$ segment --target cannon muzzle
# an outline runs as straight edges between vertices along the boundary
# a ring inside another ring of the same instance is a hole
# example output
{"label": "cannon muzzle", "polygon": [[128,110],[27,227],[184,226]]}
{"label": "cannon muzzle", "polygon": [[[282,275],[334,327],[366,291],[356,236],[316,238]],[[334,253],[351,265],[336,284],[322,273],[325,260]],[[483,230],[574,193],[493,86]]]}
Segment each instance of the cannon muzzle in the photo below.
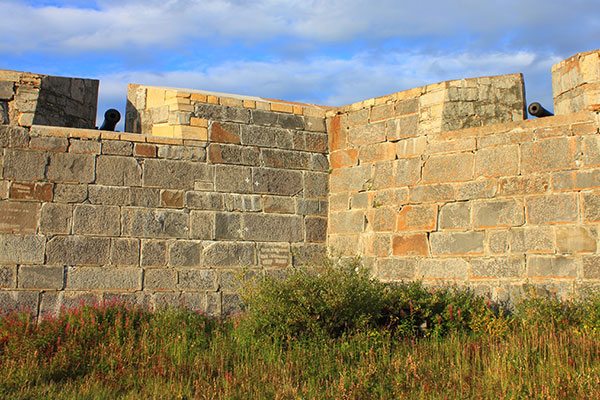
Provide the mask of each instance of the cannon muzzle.
{"label": "cannon muzzle", "polygon": [[540,118],[542,117],[553,116],[554,114],[547,110],[538,102],[534,102],[529,105],[528,110],[529,114],[536,117]]}
{"label": "cannon muzzle", "polygon": [[114,131],[117,124],[120,120],[121,116],[118,110],[114,109],[109,109],[105,112],[104,116],[105,118],[103,123],[99,129],[101,130],[110,131]]}

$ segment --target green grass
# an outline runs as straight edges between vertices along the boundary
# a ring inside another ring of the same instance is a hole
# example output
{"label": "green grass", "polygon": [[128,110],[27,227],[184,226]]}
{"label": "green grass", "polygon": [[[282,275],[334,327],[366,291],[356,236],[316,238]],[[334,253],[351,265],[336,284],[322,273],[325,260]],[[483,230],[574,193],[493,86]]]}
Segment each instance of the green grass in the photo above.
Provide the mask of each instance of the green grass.
{"label": "green grass", "polygon": [[600,297],[574,302],[531,297],[509,313],[469,293],[450,288],[432,290],[415,283],[391,287],[372,281],[353,264],[347,267],[326,266],[319,270],[293,272],[285,281],[267,280],[245,287],[246,313],[220,319],[182,310],[150,312],[117,304],[81,307],[63,312],[60,316],[36,321],[27,313],[11,313],[0,318],[0,397],[10,399],[111,399],[115,398],[204,399],[488,399],[593,399],[600,398]]}

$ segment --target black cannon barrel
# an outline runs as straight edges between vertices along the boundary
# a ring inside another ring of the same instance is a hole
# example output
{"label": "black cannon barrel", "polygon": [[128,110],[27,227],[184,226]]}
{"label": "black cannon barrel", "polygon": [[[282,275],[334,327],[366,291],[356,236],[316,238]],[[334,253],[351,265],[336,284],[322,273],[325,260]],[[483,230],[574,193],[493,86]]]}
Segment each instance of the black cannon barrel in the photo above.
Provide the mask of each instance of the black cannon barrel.
{"label": "black cannon barrel", "polygon": [[103,123],[99,129],[101,130],[110,131],[114,131],[117,124],[120,120],[121,116],[118,110],[114,109],[109,109],[104,113],[104,118],[105,118]]}
{"label": "black cannon barrel", "polygon": [[529,105],[528,110],[529,114],[536,117],[540,118],[541,117],[553,116],[554,114],[547,110],[538,102],[534,102]]}

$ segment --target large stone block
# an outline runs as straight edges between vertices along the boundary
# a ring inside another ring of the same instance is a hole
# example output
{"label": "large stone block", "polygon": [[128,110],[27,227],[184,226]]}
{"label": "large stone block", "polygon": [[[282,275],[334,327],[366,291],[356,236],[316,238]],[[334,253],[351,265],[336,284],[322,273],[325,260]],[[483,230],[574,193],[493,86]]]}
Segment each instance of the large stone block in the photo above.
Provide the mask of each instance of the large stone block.
{"label": "large stone block", "polygon": [[583,279],[593,279],[595,280],[600,279],[600,256],[596,255],[583,256]]}
{"label": "large stone block", "polygon": [[379,259],[376,264],[376,278],[383,281],[398,281],[408,279],[412,279],[416,276],[418,268],[418,260],[411,258],[391,259]]}
{"label": "large stone block", "polygon": [[[389,121],[386,125],[386,136],[387,140],[395,140],[417,136],[418,132],[417,128],[419,117],[416,115],[405,115],[394,118],[396,119]],[[407,111],[406,110],[400,110],[400,112]]]}
{"label": "large stone block", "polygon": [[296,267],[298,266],[311,265],[319,265],[327,255],[327,249],[325,245],[320,243],[291,243],[292,261],[292,265]]}
{"label": "large stone block", "polygon": [[111,265],[130,266],[136,266],[140,265],[140,241],[137,239],[128,239],[116,238],[112,239],[111,248]]}
{"label": "large stone block", "polygon": [[175,160],[186,160],[204,162],[206,161],[206,152],[205,148],[201,147],[167,145],[163,146],[158,146],[158,157],[163,158]]}
{"label": "large stone block", "polygon": [[202,257],[204,266],[209,267],[239,267],[256,265],[256,251],[254,243],[234,242],[204,242],[204,245]]}
{"label": "large stone block", "polygon": [[40,212],[40,206],[36,203],[25,203],[4,201],[0,201],[0,233],[9,233],[36,234]]}
{"label": "large stone block", "polygon": [[93,182],[96,177],[95,168],[95,155],[69,153],[51,153],[47,171],[47,178],[56,181],[67,182],[88,183]]}
{"label": "large stone block", "polygon": [[242,125],[241,130],[241,140],[242,144],[250,146],[269,147],[285,148],[288,149],[294,148],[293,133],[292,131],[285,129],[273,127],[258,126],[250,125],[246,126]]}
{"label": "large stone block", "polygon": [[474,157],[472,153],[457,153],[459,154],[438,155],[430,156],[423,166],[423,183],[431,183],[454,182],[467,181],[473,179],[473,173]]}
{"label": "large stone block", "polygon": [[252,180],[252,170],[250,167],[229,165],[217,165],[215,171],[215,189],[220,192],[247,193],[251,193],[253,189]]}
{"label": "large stone block", "polygon": [[517,175],[519,170],[519,150],[518,145],[510,145],[508,146],[500,146],[481,149],[476,153],[475,162],[475,177],[483,176],[486,177],[492,177]]}
{"label": "large stone block", "polygon": [[431,231],[435,230],[437,225],[438,209],[437,205],[405,205],[400,208],[397,217],[397,231],[403,231],[422,230]]}
{"label": "large stone block", "polygon": [[188,218],[188,214],[182,211],[146,209],[142,208],[129,208],[127,207],[122,209],[122,231],[123,235],[127,236],[151,238],[187,238],[189,233]]}
{"label": "large stone block", "polygon": [[554,195],[530,197],[526,199],[527,222],[534,225],[576,222],[578,217],[578,203],[576,194],[554,194]]}
{"label": "large stone block", "polygon": [[224,239],[239,239],[242,237],[241,218],[241,213],[215,213],[215,239],[219,240]]}
{"label": "large stone block", "polygon": [[0,235],[0,262],[22,264],[44,264],[44,254],[46,242],[46,238],[43,236],[25,235],[26,236],[7,234],[5,235]]}
{"label": "large stone block", "polygon": [[416,233],[418,234],[398,235],[394,235],[392,245],[393,251],[393,255],[400,256],[429,256],[429,246],[427,233]]}
{"label": "large stone block", "polygon": [[258,264],[260,267],[271,268],[285,268],[291,265],[291,255],[292,255],[289,243],[262,243],[258,245]]}
{"label": "large stone block", "polygon": [[473,278],[516,278],[523,277],[525,270],[525,261],[523,257],[501,257],[497,258],[472,259],[470,263],[471,267],[471,272],[470,276]]}
{"label": "large stone block", "polygon": [[528,256],[527,261],[528,277],[535,278],[543,277],[544,278],[577,278],[578,263],[577,258],[557,256]]}
{"label": "large stone block", "polygon": [[571,226],[560,226],[556,228],[556,244],[557,250],[561,253],[571,253],[596,252],[598,235],[597,229],[593,227]]}
{"label": "large stone block", "polygon": [[242,237],[246,240],[260,241],[289,242],[295,242],[302,241],[304,237],[303,233],[302,218],[298,216],[263,214],[244,214],[242,221]]}
{"label": "large stone block", "polygon": [[16,288],[17,276],[17,268],[16,264],[11,266],[0,266],[0,289],[12,288]]}
{"label": "large stone block", "polygon": [[6,178],[27,181],[40,180],[44,179],[46,171],[46,166],[48,162],[48,157],[46,153],[34,151],[11,149],[6,149],[4,152],[4,156],[3,177]]}
{"label": "large stone block", "polygon": [[202,243],[201,241],[187,240],[177,240],[169,242],[169,266],[178,266],[197,267],[201,265]]}
{"label": "large stone block", "polygon": [[420,158],[410,158],[406,159],[380,162],[374,165],[374,171],[373,188],[377,189],[404,186],[416,184],[421,179],[421,162]]}
{"label": "large stone block", "polygon": [[290,169],[310,169],[311,154],[306,152],[271,149],[262,149],[261,151],[263,164],[267,167]]}
{"label": "large stone block", "polygon": [[525,221],[524,212],[524,206],[519,200],[490,200],[486,201],[478,201],[473,204],[473,219],[475,228],[499,227],[516,226],[523,225]]}
{"label": "large stone block", "polygon": [[453,186],[449,184],[434,184],[430,185],[423,185],[413,186],[409,188],[409,201],[414,202],[430,202],[451,201],[455,199],[455,190]]}
{"label": "large stone block", "polygon": [[382,206],[378,206],[368,210],[366,213],[366,216],[368,224],[366,228],[368,231],[369,228],[375,232],[379,232],[392,231],[396,228],[396,216],[395,207]]}
{"label": "large stone block", "polygon": [[584,192],[582,195],[582,212],[584,220],[588,222],[596,222],[600,221],[600,192]]}
{"label": "large stone block", "polygon": [[84,236],[56,236],[49,240],[46,246],[46,261],[50,264],[75,265],[103,265],[108,264],[109,259],[110,239]]}
{"label": "large stone block", "polygon": [[383,143],[386,139],[386,121],[381,122],[354,126],[348,129],[348,142],[354,146],[358,146],[369,145],[377,143]]}
{"label": "large stone block", "polygon": [[521,168],[523,173],[539,172],[563,169],[575,168],[577,159],[578,147],[577,138],[559,137],[540,140],[535,142],[525,143],[521,145]]}
{"label": "large stone block", "polygon": [[254,124],[261,125],[278,127],[286,129],[296,129],[301,130],[305,129],[304,119],[302,116],[269,112],[260,110],[252,110],[252,121]]}
{"label": "large stone block", "polygon": [[237,122],[247,124],[250,122],[250,110],[242,108],[200,103],[196,103],[194,109],[194,117],[203,118],[214,121],[223,122]]}
{"label": "large stone block", "polygon": [[54,201],[60,203],[82,203],[87,199],[88,195],[88,189],[87,185],[62,184],[60,183],[55,185],[54,192]]}
{"label": "large stone block", "polygon": [[199,211],[191,211],[190,216],[190,220],[191,230],[190,237],[192,238],[212,240],[215,238],[215,213]]}
{"label": "large stone block", "polygon": [[5,313],[11,311],[25,311],[32,314],[37,314],[39,303],[39,292],[35,291],[0,291],[0,313]]}
{"label": "large stone block", "polygon": [[102,142],[102,154],[112,155],[116,155],[129,156],[133,154],[133,143],[126,141],[121,141],[107,140]]}
{"label": "large stone block", "polygon": [[293,171],[281,169],[259,168],[253,168],[252,188],[254,193],[272,194],[279,195],[296,195],[301,194],[303,190],[302,177],[302,172],[298,171]]}
{"label": "large stone block", "polygon": [[501,178],[498,184],[498,196],[527,195],[546,192],[550,185],[550,180],[548,175],[530,175],[528,176],[520,176]]}
{"label": "large stone block", "polygon": [[439,229],[469,229],[471,226],[471,216],[472,202],[454,202],[452,203],[447,203],[440,208],[439,219]]}
{"label": "large stone block", "polygon": [[0,147],[5,148],[27,148],[30,138],[29,133],[29,129],[20,127],[5,125],[0,125]]}
{"label": "large stone block", "polygon": [[64,266],[20,266],[18,274],[18,284],[19,288],[30,289],[63,289],[64,283]]}
{"label": "large stone block", "polygon": [[554,243],[554,235],[553,228],[549,227],[527,227],[525,228],[515,228],[510,231],[510,248],[512,253],[553,253],[555,248]]}
{"label": "large stone block", "polygon": [[90,185],[88,188],[88,196],[90,203],[104,205],[128,205],[131,203],[130,194],[130,188],[121,186],[112,186]]}
{"label": "large stone block", "polygon": [[42,207],[40,222],[40,233],[49,234],[70,234],[71,230],[73,215],[73,206],[68,204],[44,203]]}
{"label": "large stone block", "polygon": [[350,168],[342,168],[333,170],[330,175],[330,189],[332,193],[338,193],[343,192],[368,190],[373,188],[373,180],[371,176],[371,165],[363,165]]}
{"label": "large stone block", "polygon": [[67,289],[82,290],[140,290],[142,287],[142,270],[138,268],[115,268],[93,267],[69,267],[67,274]]}
{"label": "large stone block", "polygon": [[213,143],[208,146],[208,160],[213,163],[224,164],[229,164],[248,165],[255,166],[261,164],[261,151],[256,147],[251,147],[235,145]]}
{"label": "large stone block", "polygon": [[431,233],[430,237],[432,253],[435,255],[474,255],[483,253],[483,245],[485,236],[483,232],[435,232]]}
{"label": "large stone block", "polygon": [[315,217],[305,217],[305,238],[307,242],[325,242],[327,235],[327,218]]}
{"label": "large stone block", "polygon": [[463,280],[467,278],[469,273],[469,263],[465,260],[461,258],[453,258],[431,259],[424,258],[420,262],[419,277],[425,279],[458,279]]}
{"label": "large stone block", "polygon": [[204,192],[196,191],[190,191],[185,193],[185,201],[184,203],[186,207],[191,209],[208,210],[224,210],[224,198],[223,194],[219,193]]}
{"label": "large stone block", "polygon": [[178,288],[186,290],[217,290],[218,286],[217,279],[217,272],[214,270],[188,269],[180,269],[178,272]]}
{"label": "large stone block", "polygon": [[120,233],[120,207],[116,206],[77,205],[74,210],[73,229],[73,233],[77,235],[89,235],[118,236]]}
{"label": "large stone block", "polygon": [[164,269],[152,268],[150,269],[145,269],[144,274],[144,279],[143,288],[148,290],[172,290],[176,289],[177,285],[178,274],[176,270],[170,269]]}
{"label": "large stone block", "polygon": [[142,171],[141,167],[136,159],[131,157],[111,156],[98,156],[96,163],[97,177],[96,182],[97,184],[110,186],[141,186],[142,180]]}
{"label": "large stone block", "polygon": [[46,202],[52,201],[54,184],[50,183],[32,182],[12,182],[10,189],[9,198],[16,200],[28,200]]}
{"label": "large stone block", "polygon": [[163,240],[141,240],[141,266],[162,266],[166,265],[167,242]]}
{"label": "large stone block", "polygon": [[480,179],[479,180],[463,183],[454,184],[455,195],[455,199],[459,201],[465,200],[482,199],[494,198],[498,191],[498,184],[496,179]]}
{"label": "large stone block", "polygon": [[296,203],[294,199],[290,197],[278,196],[273,196],[265,195],[263,201],[264,199],[264,211],[268,213],[291,214],[295,213],[296,209]]}
{"label": "large stone block", "polygon": [[144,186],[157,187],[164,189],[194,189],[196,181],[205,181],[213,179],[213,169],[205,164],[195,162],[151,159],[146,159],[144,165],[144,175],[143,180]]}
{"label": "large stone block", "polygon": [[330,233],[334,234],[337,233],[362,233],[365,229],[365,213],[362,211],[344,211],[340,212],[334,212],[330,214]]}

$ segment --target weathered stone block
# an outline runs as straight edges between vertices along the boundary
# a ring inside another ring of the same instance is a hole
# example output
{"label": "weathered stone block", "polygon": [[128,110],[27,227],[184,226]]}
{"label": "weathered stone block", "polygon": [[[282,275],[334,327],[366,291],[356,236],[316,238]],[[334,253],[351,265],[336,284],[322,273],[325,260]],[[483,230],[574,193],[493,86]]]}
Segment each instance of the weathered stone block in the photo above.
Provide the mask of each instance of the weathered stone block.
{"label": "weathered stone block", "polygon": [[110,239],[106,238],[99,238],[83,236],[56,236],[49,240],[46,246],[46,261],[50,264],[77,265],[103,265],[108,263],[109,259]]}
{"label": "weathered stone block", "polygon": [[523,277],[525,270],[525,260],[521,257],[500,257],[496,258],[474,259],[470,261],[471,269],[470,278],[516,278]]}
{"label": "weathered stone block", "polygon": [[241,214],[237,213],[215,213],[215,239],[219,240],[222,239],[238,239],[242,237],[241,220]]}
{"label": "weathered stone block", "polygon": [[333,212],[330,216],[330,233],[362,233],[365,229],[365,213],[362,211],[345,211],[341,212]]}
{"label": "weathered stone block", "polygon": [[54,192],[54,201],[61,203],[79,203],[83,202],[87,199],[88,193],[88,189],[87,185],[83,185],[63,184],[60,183],[55,185]]}
{"label": "weathered stone block", "polygon": [[8,234],[4,235],[0,235],[0,262],[24,264],[44,264],[44,253],[46,241],[45,237],[41,236],[27,235],[13,235]]}
{"label": "weathered stone block", "polygon": [[469,269],[469,263],[465,260],[461,258],[453,258],[431,259],[424,258],[420,262],[419,277],[425,279],[456,279],[463,280],[468,277]]}
{"label": "weathered stone block", "polygon": [[224,198],[223,194],[217,193],[203,192],[191,191],[185,193],[185,206],[190,209],[209,210],[224,210]]}
{"label": "weathered stone block", "polygon": [[393,160],[396,158],[396,144],[391,142],[384,142],[380,143],[365,145],[360,148],[359,159],[361,164],[364,163],[370,163],[382,161]]}
{"label": "weathered stone block", "polygon": [[4,289],[9,288],[15,288],[17,280],[17,269],[16,264],[12,266],[0,266],[0,288]]}
{"label": "weathered stone block", "polygon": [[18,273],[18,283],[19,288],[34,289],[62,289],[64,285],[64,266],[20,266]]}
{"label": "weathered stone block", "polygon": [[45,151],[60,152],[66,152],[69,144],[68,139],[64,137],[51,137],[39,136],[35,136],[30,139],[29,147],[32,149]]}
{"label": "weathered stone block", "polygon": [[419,118],[417,115],[408,115],[404,116],[397,117],[393,120],[386,123],[386,136],[387,140],[393,141],[398,140],[404,138],[413,137],[418,134],[417,126]]}
{"label": "weathered stone block", "polygon": [[600,256],[596,255],[591,255],[587,256],[583,256],[583,279],[600,279]]}
{"label": "weathered stone block", "polygon": [[49,234],[70,234],[71,230],[73,214],[73,209],[72,205],[51,203],[45,203],[42,207],[40,222],[40,233]]}
{"label": "weathered stone block", "polygon": [[[455,199],[455,191],[453,186],[449,184],[435,184],[431,185],[422,185],[414,186],[409,188],[409,201],[414,202],[430,202],[451,201]],[[465,198],[457,198],[457,200],[462,200]]]}
{"label": "weathered stone block", "polygon": [[383,206],[379,206],[368,210],[366,214],[367,222],[368,222],[367,231],[369,227],[375,232],[393,231],[396,227],[396,215],[395,208],[391,207]]}
{"label": "weathered stone block", "polygon": [[[305,141],[303,140],[298,146],[294,146],[293,133],[286,129],[270,127],[249,125],[248,126],[242,125],[241,130],[241,141],[244,145],[264,147],[273,147],[290,149],[305,146]],[[304,139],[304,133],[300,137]]]}
{"label": "weathered stone block", "polygon": [[242,123],[246,124],[250,123],[250,110],[242,108],[200,103],[195,103],[194,116],[196,117],[203,118],[214,121],[224,122],[229,121]]}
{"label": "weathered stone block", "polygon": [[198,161],[202,162],[206,161],[206,152],[205,148],[201,147],[181,146],[169,145],[164,146],[158,146],[158,158],[165,158],[175,160],[183,160]]}
{"label": "weathered stone block", "polygon": [[102,142],[102,154],[113,155],[118,155],[129,156],[133,154],[133,143],[126,141],[119,141],[107,140]]}
{"label": "weathered stone block", "polygon": [[473,203],[473,219],[475,228],[492,227],[519,226],[525,223],[524,211],[524,206],[519,200],[491,200],[487,201],[481,201]]}
{"label": "weathered stone block", "polygon": [[[306,152],[271,149],[266,148],[261,150],[262,160],[266,167],[292,169],[310,169],[310,164],[311,154]],[[256,163],[252,165],[258,165]]]}
{"label": "weathered stone block", "polygon": [[577,277],[578,262],[577,258],[557,256],[528,256],[527,261],[528,277],[535,278],[543,277],[546,278],[554,278],[558,277],[563,278],[573,278]]}
{"label": "weathered stone block", "polygon": [[430,156],[423,166],[423,183],[457,182],[470,180],[473,179],[473,173],[474,157],[472,153],[457,153],[459,154],[437,155]]}
{"label": "weathered stone block", "polygon": [[584,192],[582,195],[582,212],[584,220],[590,222],[596,222],[600,221],[600,192]]}
{"label": "weathered stone block", "polygon": [[143,288],[151,290],[172,290],[176,289],[177,285],[177,279],[178,275],[176,270],[168,269],[159,269],[154,268],[150,269],[146,269],[144,272],[144,279]]}
{"label": "weathered stone block", "polygon": [[71,139],[70,142],[68,151],[73,153],[96,154],[101,154],[102,144],[99,142],[88,140],[81,140]]}
{"label": "weathered stone block", "polygon": [[292,249],[291,248],[292,255],[292,266],[316,265],[322,262],[324,258],[327,254],[327,249],[325,245],[318,243],[291,243]]}
{"label": "weathered stone block", "polygon": [[556,246],[558,251],[562,253],[571,253],[596,252],[597,248],[597,241],[598,233],[595,227],[569,226],[560,226],[556,228]]}
{"label": "weathered stone block", "polygon": [[553,194],[555,195],[528,197],[526,201],[527,219],[530,224],[538,225],[543,224],[553,224],[573,222],[577,222],[578,212],[577,194]]}
{"label": "weathered stone block", "polygon": [[347,130],[348,142],[352,145],[358,147],[358,146],[369,145],[377,143],[383,143],[386,139],[386,121],[363,125],[358,125]]}
{"label": "weathered stone block", "polygon": [[520,176],[501,178],[498,184],[498,196],[526,195],[546,192],[550,185],[550,180],[548,176],[544,175],[532,175],[528,176]]}
{"label": "weathered stone block", "polygon": [[177,208],[183,208],[184,204],[184,200],[185,192],[178,190],[161,190],[160,194],[161,204],[162,207]]}
{"label": "weathered stone block", "polygon": [[248,167],[229,165],[217,165],[215,171],[215,189],[220,192],[247,193],[251,193],[253,188],[252,181],[252,169]]}
{"label": "weathered stone block", "polygon": [[120,208],[116,206],[77,205],[74,210],[73,233],[79,235],[91,235],[118,236],[120,233]]}
{"label": "weathered stone block", "polygon": [[510,244],[511,252],[516,253],[554,253],[554,233],[552,227],[528,227],[526,228],[518,228],[510,230]]}
{"label": "weathered stone block", "polygon": [[437,205],[405,205],[400,208],[397,217],[397,230],[400,231],[421,230],[432,231],[436,229],[437,223],[438,209]]}
{"label": "weathered stone block", "polygon": [[110,257],[112,265],[129,266],[136,266],[140,265],[140,243],[138,239],[123,239],[120,238],[116,239],[112,239],[111,246],[111,255]]}
{"label": "weathered stone block", "polygon": [[538,172],[556,170],[562,169],[575,168],[578,150],[577,139],[573,137],[569,138],[565,137],[559,137],[557,138],[551,138],[540,140],[535,142],[525,143],[521,145],[521,168],[523,173]]}
{"label": "weathered stone block", "polygon": [[280,196],[270,196],[266,195],[264,198],[264,211],[270,213],[291,214],[295,213],[296,206],[293,198]]}
{"label": "weathered stone block", "polygon": [[248,212],[259,212],[263,210],[263,203],[262,196],[258,195],[225,194],[224,195],[224,209],[231,212],[235,211]]}
{"label": "weathered stone block", "polygon": [[110,156],[99,156],[96,163],[97,175],[96,183],[101,185],[114,186],[141,186],[142,180],[142,170],[136,159],[130,157]]}
{"label": "weathered stone block", "polygon": [[186,290],[217,290],[218,286],[217,281],[217,274],[215,270],[184,269],[180,269],[178,272],[178,288]]}
{"label": "weathered stone block", "polygon": [[67,182],[88,183],[93,182],[96,176],[95,171],[95,159],[94,155],[69,153],[51,153],[47,171],[47,175],[48,179],[58,181]]}
{"label": "weathered stone block", "polygon": [[13,233],[32,234],[36,233],[39,217],[39,212],[40,206],[36,203],[26,203],[16,202],[0,201],[0,232],[9,233]]}
{"label": "weathered stone block", "polygon": [[142,270],[138,268],[114,268],[92,267],[69,267],[67,274],[67,289],[84,290],[140,290],[142,286]]}
{"label": "weathered stone block", "polygon": [[210,136],[210,142],[215,142],[237,144],[241,144],[240,137],[240,127],[238,124],[213,122],[210,127],[209,138]]}
{"label": "weathered stone block", "polygon": [[373,186],[373,181],[371,177],[371,165],[356,166],[358,167],[335,169],[330,173],[330,189],[332,193],[336,193],[352,191],[359,191],[371,189]]}
{"label": "weathered stone block", "polygon": [[2,125],[0,128],[0,147],[7,148],[27,148],[30,138],[29,133],[29,129],[13,126],[6,125]]}
{"label": "weathered stone block", "polygon": [[298,216],[279,215],[267,214],[244,214],[242,222],[242,236],[245,240],[285,242],[297,242],[303,240],[303,233],[302,218]]}
{"label": "weathered stone block", "polygon": [[0,291],[0,311],[5,312],[13,310],[20,311],[24,311],[35,314],[37,312],[39,303],[39,293],[36,291]]}
{"label": "weathered stone block", "polygon": [[363,235],[364,251],[364,255],[367,257],[386,257],[391,255],[392,249],[392,235],[388,233],[376,233],[368,235]]}
{"label": "weathered stone block", "polygon": [[141,208],[132,208],[124,207],[122,210],[122,231],[125,236],[156,238],[187,238],[189,230],[188,223],[188,214],[182,211],[145,209]]}
{"label": "weathered stone block", "polygon": [[230,267],[251,266],[256,265],[256,251],[254,243],[234,242],[204,242],[204,245],[202,257],[204,266],[211,267]]}
{"label": "weathered stone block", "polygon": [[159,187],[165,189],[193,189],[195,181],[201,181],[212,180],[213,174],[213,169],[204,164],[184,161],[146,159],[144,165],[144,179],[143,177],[144,186]]}
{"label": "weathered stone block", "polygon": [[327,218],[315,217],[305,217],[305,237],[307,242],[325,242],[327,235]]}
{"label": "weathered stone block", "polygon": [[[360,192],[352,195],[350,199],[350,209],[366,209],[370,205],[374,208],[379,207],[385,205],[380,202],[373,200],[370,204],[369,201],[370,193],[366,192]],[[370,196],[375,198],[375,195]]]}
{"label": "weathered stone block", "polygon": [[88,196],[90,203],[104,205],[130,205],[130,189],[122,186],[110,186],[90,185],[88,188]]}
{"label": "weathered stone block", "polygon": [[166,241],[162,240],[141,240],[141,266],[162,266],[166,265]]}
{"label": "weathered stone block", "polygon": [[458,201],[466,200],[494,198],[498,190],[498,184],[496,179],[484,179],[470,182],[454,184],[455,196]]}
{"label": "weathered stone block", "polygon": [[354,149],[343,149],[330,153],[330,164],[332,169],[335,169],[357,165],[358,161],[358,150]]}
{"label": "weathered stone block", "polygon": [[252,187],[254,193],[259,193],[281,195],[294,195],[301,194],[303,189],[302,180],[302,172],[298,171],[293,171],[281,169],[259,168],[254,168],[253,171]]}
{"label": "weathered stone block", "polygon": [[439,229],[467,229],[471,227],[471,214],[472,204],[469,202],[454,202],[452,203],[447,203],[440,208],[439,219]]}
{"label": "weathered stone block", "polygon": [[157,148],[155,145],[144,143],[135,143],[134,147],[133,154],[136,157],[145,157],[152,158],[156,157],[157,153]]}
{"label": "weathered stone block", "polygon": [[228,144],[218,144],[214,143],[209,145],[208,150],[208,158],[209,162],[221,164],[228,164],[249,165],[253,166],[261,164],[261,153],[258,147],[251,147]]}
{"label": "weathered stone block", "polygon": [[489,252],[493,254],[503,254],[508,252],[509,248],[509,240],[510,236],[508,230],[492,230],[487,232],[487,241]]}
{"label": "weathered stone block", "polygon": [[6,178],[27,181],[41,180],[45,178],[46,166],[48,159],[47,154],[42,152],[11,149],[4,149],[4,156],[3,177]]}
{"label": "weathered stone block", "polygon": [[507,146],[500,146],[481,149],[476,152],[475,163],[475,177],[483,176],[486,177],[495,177],[502,176],[517,175],[519,170],[519,150],[518,145],[511,145]]}
{"label": "weathered stone block", "polygon": [[169,242],[169,266],[181,266],[196,267],[201,265],[202,243],[201,241],[184,240],[178,240]]}
{"label": "weathered stone block", "polygon": [[210,240],[215,239],[215,213],[197,211],[193,211],[190,213],[190,217],[191,231],[190,236],[193,238],[202,239],[206,239]]}
{"label": "weathered stone block", "polygon": [[429,251],[428,238],[426,233],[417,233],[419,234],[405,235],[397,235],[393,237],[393,254],[399,256],[429,256]]}
{"label": "weathered stone block", "polygon": [[153,188],[129,187],[130,199],[130,205],[138,207],[151,207],[155,208],[160,206],[160,190],[157,188]]}
{"label": "weathered stone block", "polygon": [[591,136],[587,136],[583,139],[584,141],[583,161],[585,166],[600,166],[600,142],[595,134]]}
{"label": "weathered stone block", "polygon": [[415,277],[418,269],[418,261],[415,259],[409,258],[411,259],[381,259],[377,261],[376,268],[376,278],[383,281],[398,281],[406,279],[411,279]]}
{"label": "weathered stone block", "polygon": [[457,254],[455,255],[483,254],[483,245],[485,236],[483,232],[475,232],[434,232],[430,234],[431,247],[433,255]]}

